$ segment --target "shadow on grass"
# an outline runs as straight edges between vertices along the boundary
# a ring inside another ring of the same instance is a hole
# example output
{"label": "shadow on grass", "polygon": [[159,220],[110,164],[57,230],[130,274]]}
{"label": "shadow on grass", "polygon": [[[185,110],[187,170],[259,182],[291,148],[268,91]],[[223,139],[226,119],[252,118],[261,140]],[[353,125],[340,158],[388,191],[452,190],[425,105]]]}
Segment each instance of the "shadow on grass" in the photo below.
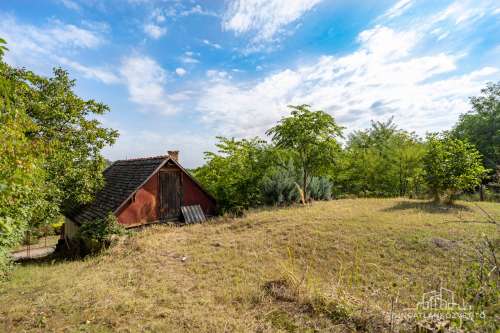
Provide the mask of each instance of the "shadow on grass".
{"label": "shadow on grass", "polygon": [[391,207],[384,209],[384,211],[389,212],[393,212],[403,210],[420,210],[428,213],[435,214],[447,214],[454,213],[461,210],[464,211],[472,211],[469,207],[459,204],[446,204],[438,203],[431,201],[402,201]]}
{"label": "shadow on grass", "polygon": [[45,256],[33,257],[25,257],[14,260],[15,263],[25,266],[32,265],[52,265],[56,264],[71,261],[80,260],[83,258],[77,257],[73,257],[65,256],[55,252],[54,252]]}

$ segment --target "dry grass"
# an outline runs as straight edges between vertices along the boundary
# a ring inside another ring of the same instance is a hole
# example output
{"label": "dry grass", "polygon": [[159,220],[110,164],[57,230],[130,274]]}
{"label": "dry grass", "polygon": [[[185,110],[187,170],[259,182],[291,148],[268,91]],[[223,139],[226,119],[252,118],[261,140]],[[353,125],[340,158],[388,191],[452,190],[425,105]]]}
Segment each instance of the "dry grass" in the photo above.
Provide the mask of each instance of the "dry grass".
{"label": "dry grass", "polygon": [[[0,331],[86,331],[97,332],[120,331],[239,332],[312,331],[388,331],[388,314],[415,305],[422,293],[442,286],[454,289],[467,268],[462,260],[482,234],[496,235],[498,231],[473,204],[463,202],[456,208],[439,207],[422,202],[399,199],[354,199],[315,203],[311,206],[256,211],[241,219],[221,219],[216,222],[179,228],[163,226],[153,227],[126,239],[102,255],[81,261],[28,264],[16,267],[9,280],[0,284]],[[500,217],[500,204],[480,203],[497,221]]]}

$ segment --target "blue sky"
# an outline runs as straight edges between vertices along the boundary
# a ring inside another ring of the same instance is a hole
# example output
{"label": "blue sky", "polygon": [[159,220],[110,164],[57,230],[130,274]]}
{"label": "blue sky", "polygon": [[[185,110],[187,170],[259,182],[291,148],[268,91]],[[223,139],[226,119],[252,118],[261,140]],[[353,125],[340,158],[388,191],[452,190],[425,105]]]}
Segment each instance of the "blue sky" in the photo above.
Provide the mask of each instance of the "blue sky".
{"label": "blue sky", "polygon": [[80,96],[101,101],[111,106],[111,112],[100,119],[105,125],[119,130],[121,135],[116,144],[103,152],[111,160],[162,154],[171,149],[179,149],[184,166],[193,167],[202,164],[204,151],[213,150],[216,134],[241,138],[260,135],[288,112],[286,105],[306,103],[330,113],[349,131],[368,127],[371,120],[385,120],[392,116],[401,127],[423,135],[427,132],[448,129],[456,122],[459,114],[469,110],[468,96],[477,95],[486,82],[500,80],[500,4],[496,1],[433,1],[403,0],[399,1],[293,0],[164,1],[160,0],[44,0],[0,0],[0,37],[7,39],[9,50],[4,60],[13,65],[23,66],[48,76],[55,65],[66,68],[77,81],[76,91]]}

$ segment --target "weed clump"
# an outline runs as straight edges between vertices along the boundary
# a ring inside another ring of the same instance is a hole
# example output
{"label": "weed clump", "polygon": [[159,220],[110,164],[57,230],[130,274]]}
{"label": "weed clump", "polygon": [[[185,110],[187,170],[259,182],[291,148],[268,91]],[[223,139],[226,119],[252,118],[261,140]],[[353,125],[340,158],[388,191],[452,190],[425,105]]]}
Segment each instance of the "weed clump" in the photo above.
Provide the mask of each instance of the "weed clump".
{"label": "weed clump", "polygon": [[95,254],[112,245],[117,238],[117,236],[121,236],[126,234],[126,230],[123,226],[119,224],[114,214],[110,213],[104,218],[91,221],[82,224],[76,238],[78,253],[83,256],[89,254]]}

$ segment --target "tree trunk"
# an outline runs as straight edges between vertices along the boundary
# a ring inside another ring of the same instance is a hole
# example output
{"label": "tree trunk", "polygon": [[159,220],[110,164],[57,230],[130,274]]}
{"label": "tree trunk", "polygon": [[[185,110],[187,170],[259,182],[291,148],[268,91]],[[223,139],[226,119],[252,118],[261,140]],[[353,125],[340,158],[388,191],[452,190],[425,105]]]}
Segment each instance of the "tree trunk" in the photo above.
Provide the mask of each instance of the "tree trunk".
{"label": "tree trunk", "polygon": [[304,168],[303,175],[303,187],[302,185],[303,190],[303,194],[304,200],[303,204],[306,204],[308,202],[307,187],[307,172]]}
{"label": "tree trunk", "polygon": [[434,191],[434,202],[438,203],[440,202],[440,198],[439,191],[435,190]]}

